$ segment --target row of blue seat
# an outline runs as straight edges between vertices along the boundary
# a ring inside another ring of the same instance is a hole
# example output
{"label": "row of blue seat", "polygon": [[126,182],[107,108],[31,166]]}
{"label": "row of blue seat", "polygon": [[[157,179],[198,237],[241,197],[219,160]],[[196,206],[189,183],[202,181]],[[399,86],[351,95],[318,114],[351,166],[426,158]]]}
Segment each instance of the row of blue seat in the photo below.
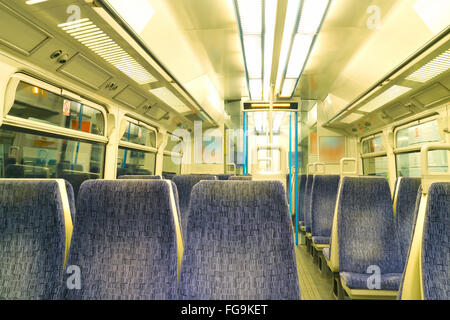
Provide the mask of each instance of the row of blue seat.
{"label": "row of blue seat", "polygon": [[[318,251],[322,250],[330,269],[340,281],[348,294],[354,298],[362,297],[367,298],[373,295],[384,298],[395,296],[400,287],[411,244],[418,208],[418,200],[421,194],[420,179],[410,178],[400,178],[397,184],[393,202],[387,180],[379,177],[342,177],[335,175],[311,175],[300,177],[300,212],[301,226],[311,244]],[[367,280],[371,275],[370,271],[375,266],[381,271],[378,292],[367,292]],[[447,207],[441,204],[439,214],[442,220],[448,219],[443,224],[443,228],[448,231],[449,199],[447,190],[442,196],[447,198]],[[449,298],[449,285],[447,280],[446,288],[447,292],[441,290],[437,296]],[[448,253],[448,245],[443,238],[440,243]],[[448,183],[442,186],[441,191],[449,187]],[[430,210],[436,210],[430,202]],[[448,275],[448,271],[442,274]],[[448,260],[446,264],[448,270]]]}
{"label": "row of blue seat", "polygon": [[[0,269],[0,298],[8,299],[300,299],[292,230],[283,186],[279,182],[219,181],[202,181],[193,187],[189,210],[189,220],[184,238],[177,236],[178,210],[174,204],[177,189],[174,183],[166,180],[135,179],[105,180],[91,180],[83,183],[77,199],[76,214],[70,184],[66,183],[67,201],[62,201],[61,180],[7,180],[0,180]],[[67,206],[73,215],[74,227],[72,237],[68,236],[70,229]],[[77,273],[80,278],[77,286]]]}

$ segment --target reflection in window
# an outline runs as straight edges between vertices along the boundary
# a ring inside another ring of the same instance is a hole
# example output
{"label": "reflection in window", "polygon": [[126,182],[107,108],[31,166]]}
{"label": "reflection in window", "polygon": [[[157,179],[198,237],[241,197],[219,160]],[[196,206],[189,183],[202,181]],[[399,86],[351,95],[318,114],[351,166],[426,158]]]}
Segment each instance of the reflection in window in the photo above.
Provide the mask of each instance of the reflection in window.
{"label": "reflection in window", "polygon": [[385,151],[385,149],[382,142],[382,136],[379,136],[374,138],[363,141],[363,154],[379,152],[381,152]]}
{"label": "reflection in window", "polygon": [[181,162],[182,158],[177,156],[168,155],[164,155],[163,158],[163,176],[169,176],[179,174],[181,173]]}
{"label": "reflection in window", "polygon": [[104,135],[104,117],[101,111],[95,109],[77,102],[71,101],[54,93],[26,83],[21,81],[18,85],[14,103],[8,115],[66,128],[93,134]]}
{"label": "reflection in window", "polygon": [[80,184],[85,180],[103,178],[103,173],[105,146],[102,144],[83,141],[77,141],[72,139],[41,133],[35,133],[12,127],[5,126],[0,129],[0,163],[1,177],[6,178],[63,178],[70,182],[74,188],[75,194],[77,194]]}
{"label": "reflection in window", "polygon": [[427,122],[423,123],[406,128],[398,130],[396,137],[396,147],[400,148],[419,145],[430,142],[435,142],[443,140],[439,132],[437,120]]}
{"label": "reflection in window", "polygon": [[[399,177],[421,177],[421,165],[420,152],[412,152],[408,153],[404,153],[396,155],[397,175]],[[448,172],[448,152],[444,150],[436,150],[432,151],[429,151],[428,154],[429,172]]]}
{"label": "reflection in window", "polygon": [[156,158],[156,154],[154,153],[131,149],[120,147],[118,155],[117,172],[117,177],[124,175],[153,175],[155,171]]}
{"label": "reflection in window", "polygon": [[143,126],[135,124],[129,121],[127,128],[124,134],[121,139],[123,141],[129,142],[149,147],[156,147],[156,135],[155,131],[149,129]]}
{"label": "reflection in window", "polygon": [[387,156],[383,156],[379,157],[367,158],[363,159],[363,167],[364,175],[378,176],[382,176],[388,178],[388,163]]}
{"label": "reflection in window", "polygon": [[169,134],[168,137],[167,145],[166,146],[165,151],[173,152],[177,152],[178,154],[181,150],[182,152],[182,146],[178,145],[181,143],[182,143],[182,139],[180,137],[173,135]]}

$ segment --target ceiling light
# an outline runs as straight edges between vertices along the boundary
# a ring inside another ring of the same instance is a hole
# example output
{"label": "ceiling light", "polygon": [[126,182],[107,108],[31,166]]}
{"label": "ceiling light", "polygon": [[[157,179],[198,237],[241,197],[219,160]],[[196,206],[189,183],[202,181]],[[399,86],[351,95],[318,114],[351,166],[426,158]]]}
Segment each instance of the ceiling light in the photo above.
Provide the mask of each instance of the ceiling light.
{"label": "ceiling light", "polygon": [[408,80],[420,82],[424,83],[441,74],[446,71],[450,68],[450,49],[449,49],[432,60],[423,66],[406,78]]}
{"label": "ceiling light", "polygon": [[292,79],[286,78],[284,81],[282,90],[280,94],[280,97],[284,97],[287,98],[291,96],[291,94],[295,88],[297,81],[297,79]]}
{"label": "ceiling light", "polygon": [[276,19],[277,11],[277,0],[265,0],[264,17],[264,61],[263,90],[264,100],[268,101],[270,99],[271,89],[271,78],[272,66],[273,52],[275,32]]}
{"label": "ceiling light", "polygon": [[250,96],[252,100],[261,100],[262,96],[262,79],[250,79],[249,82],[249,86]]}
{"label": "ceiling light", "polygon": [[362,107],[358,109],[360,111],[370,113],[399,97],[405,93],[411,90],[411,88],[402,86],[394,85],[370,101]]}
{"label": "ceiling light", "polygon": [[343,123],[350,124],[361,119],[361,118],[365,116],[366,115],[353,113],[346,117],[340,120],[339,121]]}
{"label": "ceiling light", "polygon": [[[283,37],[282,49],[277,82],[277,91],[283,97],[291,97],[295,90],[295,85],[292,86],[293,80],[285,81],[292,78],[299,79],[304,69],[316,37],[327,11],[330,0],[303,0],[300,13],[299,0],[290,0],[288,5],[288,11],[285,26],[285,33]],[[296,31],[292,30],[292,26],[297,26]],[[291,5],[292,9],[289,9],[289,5]],[[294,21],[294,13],[296,17]],[[284,81],[283,78],[288,78]]]}
{"label": "ceiling light", "polygon": [[149,92],[165,103],[179,113],[184,113],[192,110],[184,104],[175,94],[167,88],[165,87],[162,87],[158,88],[149,90]]}
{"label": "ceiling light", "polygon": [[29,0],[25,2],[27,5],[32,5],[48,1],[46,0]]}
{"label": "ceiling light", "polygon": [[129,0],[125,1],[121,0],[108,0],[107,2],[112,6],[123,19],[127,24],[129,24],[136,33],[139,34],[144,30],[148,23],[151,19],[155,12],[153,8],[150,4],[148,0]]}
{"label": "ceiling light", "polygon": [[62,23],[57,26],[61,28],[71,36],[91,50],[120,71],[141,85],[156,81],[157,79],[152,75],[140,64],[133,58],[105,33],[88,19],[84,18],[70,22]]}
{"label": "ceiling light", "polygon": [[244,49],[246,57],[247,69],[248,74],[249,78],[261,78],[262,74],[262,56],[261,47],[262,43],[261,41],[262,37],[259,35],[244,35],[243,37]]}

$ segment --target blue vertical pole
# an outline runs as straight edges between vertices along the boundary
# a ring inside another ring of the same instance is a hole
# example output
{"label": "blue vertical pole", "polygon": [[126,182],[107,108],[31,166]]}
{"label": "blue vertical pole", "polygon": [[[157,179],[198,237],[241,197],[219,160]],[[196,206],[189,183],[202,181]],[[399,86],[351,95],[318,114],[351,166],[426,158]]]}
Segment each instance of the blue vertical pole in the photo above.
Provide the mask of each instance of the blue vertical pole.
{"label": "blue vertical pole", "polygon": [[[81,131],[82,122],[83,112],[83,105],[80,105],[80,110],[78,122],[78,131]],[[80,142],[77,142],[77,144],[75,158],[74,164],[77,164],[78,156],[79,152]],[[73,170],[73,165],[72,168]]]}
{"label": "blue vertical pole", "polygon": [[249,126],[248,119],[248,113],[246,113],[246,133],[245,137],[246,141],[246,174],[249,174],[249,158],[248,135],[248,124]]}
{"label": "blue vertical pole", "polygon": [[298,198],[298,175],[299,171],[298,160],[298,112],[295,112],[295,221],[296,241],[296,245],[298,245],[298,211],[299,207]]}
{"label": "blue vertical pole", "polygon": [[292,219],[293,214],[292,195],[292,187],[291,183],[292,179],[292,133],[292,114],[290,111],[289,116],[289,179],[288,186],[285,187],[290,189],[289,190],[289,197],[290,213]]}
{"label": "blue vertical pole", "polygon": [[246,168],[246,114],[244,111],[243,116],[243,163],[243,174],[245,174]]}
{"label": "blue vertical pole", "polygon": [[[126,166],[127,153],[128,151],[126,148],[124,152],[124,157],[123,161],[122,168],[125,168]],[[131,123],[130,121],[129,125],[127,137],[127,141],[129,142],[130,141],[131,127]]]}

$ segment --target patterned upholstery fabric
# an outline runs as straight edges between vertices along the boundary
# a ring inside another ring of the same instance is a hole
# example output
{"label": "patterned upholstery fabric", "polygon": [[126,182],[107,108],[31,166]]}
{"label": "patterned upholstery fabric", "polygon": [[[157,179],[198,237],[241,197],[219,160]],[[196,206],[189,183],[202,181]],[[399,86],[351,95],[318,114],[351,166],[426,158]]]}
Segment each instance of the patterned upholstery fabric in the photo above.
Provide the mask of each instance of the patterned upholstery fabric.
{"label": "patterned upholstery fabric", "polygon": [[391,277],[398,273],[400,280],[403,270],[403,264],[400,253],[400,247],[395,226],[390,189],[386,179],[378,177],[343,177],[339,198],[337,224],[338,229],[339,265],[341,274],[347,272],[345,280],[348,286],[353,283],[357,283],[361,277],[355,274],[369,274],[368,267],[377,266],[382,274]]}
{"label": "patterned upholstery fabric", "polygon": [[[349,288],[356,289],[368,289],[368,279],[370,283],[369,277],[373,276],[373,273],[365,273],[365,274],[345,272],[340,272],[341,279]],[[401,277],[402,275],[398,273],[391,273],[389,274],[381,274],[380,279],[380,290],[398,290],[400,283]]]}
{"label": "patterned upholstery fabric", "polygon": [[228,180],[230,176],[231,177],[232,175],[230,174],[218,174],[216,175],[219,181],[220,180]]}
{"label": "patterned upholstery fabric", "polygon": [[65,251],[65,224],[60,191],[56,181],[12,181],[0,180],[0,299],[59,299],[62,285],[62,275]]}
{"label": "patterned upholstery fabric", "polygon": [[449,272],[450,252],[450,182],[444,183],[433,183],[429,189],[424,228],[422,251],[422,269],[424,296],[425,300],[450,300],[450,276]]}
{"label": "patterned upholstery fabric", "polygon": [[401,254],[403,262],[405,265],[411,241],[413,230],[416,197],[421,183],[421,178],[412,178],[402,177],[397,187],[397,198],[395,211],[396,215],[395,222],[399,237]]}
{"label": "patterned upholstery fabric", "polygon": [[190,198],[191,198],[191,191],[195,184],[202,180],[217,180],[217,176],[207,175],[200,175],[196,174],[194,175],[178,175],[173,177],[172,181],[176,184],[178,192],[179,197],[179,201],[181,220],[181,224],[182,232],[186,235],[186,228],[188,219]]}
{"label": "patterned upholstery fabric", "polygon": [[279,181],[235,181],[231,182],[221,181],[203,181],[193,187],[185,248],[181,270],[179,289],[179,299],[205,300],[210,299],[227,300],[240,299],[300,299],[300,294],[295,257],[293,229],[290,220],[284,187]]}
{"label": "patterned upholstery fabric", "polygon": [[305,194],[307,175],[303,174],[302,174],[299,178],[298,201],[299,199],[299,220],[300,226],[304,226],[304,211],[305,213],[304,204]]}
{"label": "patterned upholstery fabric", "polygon": [[158,175],[121,175],[123,176],[119,176],[118,179],[146,179],[155,180],[162,179],[162,177]]}
{"label": "patterned upholstery fabric", "polygon": [[304,206],[303,204],[304,218],[304,223],[306,232],[310,233],[311,231],[311,195],[313,180],[314,175],[309,175],[308,174],[305,188],[305,192],[303,200]]}
{"label": "patterned upholstery fabric", "polygon": [[242,180],[251,181],[252,179],[252,177],[250,176],[233,176],[229,177],[229,180]]}
{"label": "patterned upholstery fabric", "polygon": [[314,236],[312,237],[313,243],[318,244],[329,244],[330,242],[330,237],[316,236]]}
{"label": "patterned upholstery fabric", "polygon": [[[65,289],[65,299],[122,299],[126,300],[149,299],[175,299],[177,283],[177,251],[175,225],[173,219],[173,214],[170,204],[170,190],[167,182],[158,180],[89,180],[81,186],[77,204],[77,222],[74,228],[67,266],[79,266],[81,273],[81,289]],[[66,279],[71,275],[65,274]]]}
{"label": "patterned upholstery fabric", "polygon": [[322,238],[328,239],[328,242],[321,242],[324,243],[329,243],[329,238],[331,237],[331,232],[333,221],[337,195],[339,185],[340,177],[339,175],[314,175],[311,195],[311,231],[314,243],[319,243],[314,241],[315,238],[318,242]]}

